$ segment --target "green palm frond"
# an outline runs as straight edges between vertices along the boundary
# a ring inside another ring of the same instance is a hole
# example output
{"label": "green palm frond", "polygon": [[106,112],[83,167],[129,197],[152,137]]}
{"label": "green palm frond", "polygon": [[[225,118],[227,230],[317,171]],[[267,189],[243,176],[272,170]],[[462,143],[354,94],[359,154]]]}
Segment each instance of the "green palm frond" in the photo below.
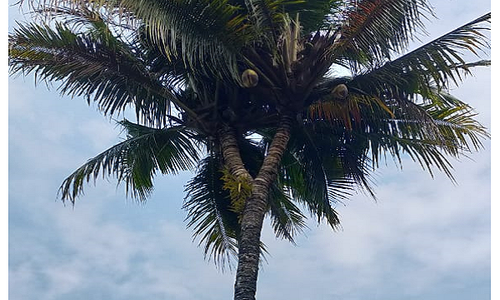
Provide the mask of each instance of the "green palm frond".
{"label": "green palm frond", "polygon": [[[413,133],[426,134],[425,139],[437,140],[442,139],[440,130],[426,105],[462,111],[464,103],[445,95],[444,91],[450,79],[454,81],[462,78],[460,74],[464,72],[470,72],[470,68],[475,67],[489,65],[489,61],[480,61],[473,63],[465,63],[461,57],[460,51],[469,50],[475,53],[485,45],[485,38],[481,31],[488,29],[480,24],[489,20],[489,14],[479,18],[393,61],[387,63],[380,67],[351,78],[328,80],[312,94],[314,104],[309,108],[315,110],[321,118],[343,120],[346,127],[352,127],[349,120],[382,123],[389,119],[395,119],[405,123],[407,128],[412,128]],[[328,101],[329,92],[333,87],[341,82],[346,84],[349,90],[349,96],[346,105]],[[363,105],[364,113],[360,113],[359,105],[355,106],[352,104],[359,103],[359,99],[371,99],[374,105]],[[472,136],[476,145],[479,138]],[[388,124],[379,126],[397,126]]]}
{"label": "green palm frond", "polygon": [[432,166],[442,171],[453,180],[451,165],[446,156],[457,157],[482,147],[481,140],[490,136],[485,128],[474,119],[475,114],[469,106],[448,94],[434,90],[431,103],[414,105],[425,118],[419,115],[404,113],[397,111],[391,116],[380,109],[377,116],[376,111],[372,110],[362,113],[362,121],[360,126],[354,127],[352,134],[366,141],[370,146],[369,148],[374,167],[378,166],[378,161],[388,153],[394,158],[397,163],[401,165],[403,153],[407,153],[414,161],[418,161],[423,168],[428,170],[432,174]]}
{"label": "green palm frond", "polygon": [[[199,239],[199,246],[203,247],[206,258],[212,259],[222,270],[226,267],[231,268],[237,255],[238,241],[240,234],[240,213],[235,207],[229,190],[225,186],[223,166],[220,157],[215,153],[210,153],[198,166],[197,173],[188,183],[185,189],[187,193],[183,207],[188,213],[186,218],[188,222],[187,226],[193,228],[193,235],[195,239]],[[273,188],[270,198],[269,211],[277,236],[293,240],[293,236],[305,226],[300,211],[286,199],[282,199],[283,192]],[[255,152],[244,151],[246,162],[250,165],[260,163],[250,157],[256,158]],[[267,251],[265,245],[260,243],[261,258],[265,259],[264,255]],[[253,147],[254,151],[260,152],[256,145],[249,143],[245,147]]]}
{"label": "green palm frond", "polygon": [[351,131],[355,125],[356,126],[360,124],[362,120],[362,110],[368,110],[373,112],[377,111],[385,116],[386,115],[394,116],[392,110],[379,98],[375,96],[362,95],[354,93],[351,93],[345,100],[338,100],[333,97],[328,91],[325,96],[318,101],[311,104],[308,108],[308,118],[312,120],[326,120],[337,126],[343,127]]}
{"label": "green palm frond", "polygon": [[305,33],[311,33],[319,30],[328,29],[331,25],[333,14],[339,11],[343,4],[341,0],[304,0],[285,7],[285,11],[291,16],[299,15],[302,28]]}
{"label": "green palm frond", "polygon": [[444,92],[436,92],[434,94],[439,100],[432,103],[423,105],[425,109],[433,119],[441,132],[441,135],[445,137],[449,144],[454,146],[446,152],[454,156],[458,156],[462,152],[470,152],[482,148],[482,139],[490,137],[487,129],[473,118],[477,115],[471,107],[465,103],[449,94]]}
{"label": "green palm frond", "polygon": [[359,66],[372,66],[391,57],[391,54],[395,51],[400,51],[405,49],[415,33],[417,29],[423,27],[421,19],[425,17],[425,13],[431,13],[426,0],[387,0],[383,1],[373,0],[349,0],[351,9],[347,10],[344,22],[340,28],[338,41],[332,45],[332,55],[340,59],[347,58],[351,66],[355,68]]}
{"label": "green palm frond", "polygon": [[244,0],[248,12],[249,18],[252,22],[254,24],[255,30],[260,36],[266,40],[271,44],[276,43],[277,39],[277,34],[279,27],[278,23],[282,21],[281,16],[277,10],[280,6],[280,3],[285,1],[283,0]]}
{"label": "green palm frond", "polygon": [[[317,176],[307,176],[318,180],[324,176],[326,185],[328,189],[326,194],[332,202],[343,199],[351,195],[352,188],[348,185],[353,184],[359,185],[369,193],[373,194],[370,186],[366,168],[367,162],[364,157],[365,151],[367,145],[361,140],[354,138],[350,133],[348,128],[340,126],[332,126],[330,122],[326,121],[319,121],[314,124],[306,124],[297,129],[297,143],[293,149],[297,149],[293,152],[296,157],[300,159],[302,166],[307,167],[306,172],[316,172]],[[320,169],[322,173],[318,173]]]}
{"label": "green palm frond", "polygon": [[463,51],[478,55],[482,49],[488,48],[485,33],[489,29],[485,24],[491,19],[491,14],[489,13],[440,37],[392,61],[386,63],[381,67],[370,70],[353,78],[353,85],[367,93],[372,93],[376,89],[379,93],[385,90],[390,90],[394,92],[398,89],[408,93],[415,93],[426,94],[428,87],[436,86],[440,89],[447,88],[450,80],[457,85],[462,78],[464,73],[470,73],[470,68],[480,66],[486,66],[490,64],[486,59],[475,63],[465,63]]}
{"label": "green palm frond", "polygon": [[[186,64],[196,73],[206,73],[205,69],[211,70],[210,75],[219,76],[223,74],[239,79],[239,74],[236,63],[237,56],[242,47],[252,37],[245,31],[245,15],[241,15],[241,8],[231,5],[228,0],[206,1],[166,1],[162,2],[151,0],[136,1],[132,0],[121,0],[120,5],[131,11],[146,24],[150,34],[158,44],[163,46],[163,49],[167,55],[175,55],[179,53]],[[182,49],[175,49],[180,45]]]}
{"label": "green palm frond", "polygon": [[271,220],[272,226],[277,237],[280,238],[286,239],[292,243],[295,243],[294,238],[297,234],[301,233],[307,226],[305,221],[306,219],[305,215],[301,212],[300,208],[293,203],[293,199],[290,197],[289,188],[282,183],[276,182],[271,189],[269,199],[269,213]]}
{"label": "green palm frond", "polygon": [[132,48],[113,36],[109,30],[103,28],[104,24],[100,19],[87,21],[95,29],[84,33],[76,33],[62,23],[56,23],[54,29],[47,25],[28,24],[19,26],[9,38],[9,61],[11,74],[30,73],[35,74],[37,80],[62,83],[59,88],[60,93],[75,96],[86,96],[89,102],[94,100],[105,114],[114,115],[121,112],[129,105],[135,106],[138,117],[146,122],[162,124],[170,110],[171,102],[179,103],[176,96],[169,87],[170,82],[164,82],[149,72],[147,65]]}
{"label": "green palm frond", "polygon": [[233,5],[227,0],[210,0],[192,1],[188,0],[174,1],[139,0],[113,0],[101,1],[79,0],[54,0],[49,4],[56,7],[72,6],[77,8],[92,5],[120,18],[122,23],[132,24],[136,26],[144,25],[155,44],[159,46],[168,58],[178,56],[192,72],[212,76],[225,76],[237,81],[239,77],[236,61],[242,46],[253,39],[253,33],[247,30],[246,16],[240,6]]}
{"label": "green palm frond", "polygon": [[[490,30],[486,23],[490,23],[491,13],[488,13],[424,45],[397,59],[390,63],[398,68],[407,72],[418,73],[420,78],[425,78],[421,85],[430,85],[433,81],[439,88],[446,88],[450,80],[457,84],[462,79],[461,72],[465,72],[470,73],[469,68],[474,66],[487,65],[489,61],[483,61],[476,64],[469,64],[465,61],[463,51],[468,52],[479,56],[479,51],[489,47],[485,33]],[[421,75],[428,74],[425,76]]]}
{"label": "green palm frond", "polygon": [[[337,229],[340,223],[340,219],[334,207],[336,203],[342,202],[352,191],[354,183],[350,180],[342,177],[340,168],[342,167],[339,163],[336,169],[325,170],[325,167],[333,167],[331,166],[319,165],[311,166],[312,161],[318,162],[321,159],[318,154],[315,158],[308,157],[308,159],[294,158],[292,154],[288,154],[283,158],[282,175],[284,188],[289,192],[291,198],[304,206],[312,216],[316,217],[318,223],[324,220],[334,229]],[[338,173],[333,175],[334,171]]]}
{"label": "green palm frond", "polygon": [[[313,96],[321,101],[311,104],[309,117],[315,126],[325,121],[335,128],[346,128],[346,134],[354,137],[361,142],[358,146],[365,149],[366,153],[370,153],[373,168],[378,167],[379,160],[389,154],[398,164],[402,164],[402,156],[404,152],[432,174],[433,167],[439,169],[452,179],[452,167],[446,156],[458,157],[462,154],[482,148],[481,140],[489,136],[485,128],[474,119],[475,114],[470,107],[458,99],[432,86],[428,86],[424,98],[416,96],[420,92],[406,82],[400,83],[388,80],[380,81],[381,86],[374,86],[372,91],[369,80],[362,80],[366,85],[359,84],[356,77],[351,82],[348,78],[326,81],[320,89],[316,90]],[[340,103],[328,98],[331,87],[344,81],[349,87],[350,93],[345,103]],[[318,137],[326,134],[318,133],[311,136]],[[319,166],[319,161],[314,165]],[[366,94],[365,91],[373,94]]]}
{"label": "green palm frond", "polygon": [[230,207],[232,206],[229,192],[223,188],[222,174],[220,162],[217,157],[211,155],[200,162],[196,175],[187,184],[185,190],[187,193],[183,207],[188,213],[186,220],[188,220],[187,227],[193,227],[195,238],[199,237],[199,245],[204,247],[205,257],[211,257],[217,265],[222,268],[232,266],[232,259],[237,255],[237,241],[240,229],[238,219],[238,214]]}
{"label": "green palm frond", "polygon": [[193,135],[182,126],[176,126],[164,129],[156,129],[143,126],[125,120],[120,122],[127,132],[127,139],[91,159],[65,179],[60,188],[61,199],[74,202],[79,195],[83,193],[83,184],[93,179],[94,181],[100,176],[115,176],[119,182],[125,182],[127,193],[140,200],[145,200],[153,190],[153,179],[157,172],[164,174],[175,174],[181,171],[194,169],[198,161],[198,149],[192,142]]}
{"label": "green palm frond", "polygon": [[[373,196],[367,171],[368,164],[363,158],[365,148],[359,146],[354,139],[347,139],[344,133],[336,132],[328,122],[316,122],[314,125],[310,124],[296,127],[292,133],[287,149],[283,157],[281,169],[278,182],[283,185],[283,189],[291,199],[304,205],[312,215],[316,215],[318,222],[325,220],[332,228],[336,229],[340,223],[337,213],[334,208],[335,204],[341,202],[353,193],[356,187],[360,187]],[[265,131],[260,132],[264,137],[264,144],[273,135]]]}

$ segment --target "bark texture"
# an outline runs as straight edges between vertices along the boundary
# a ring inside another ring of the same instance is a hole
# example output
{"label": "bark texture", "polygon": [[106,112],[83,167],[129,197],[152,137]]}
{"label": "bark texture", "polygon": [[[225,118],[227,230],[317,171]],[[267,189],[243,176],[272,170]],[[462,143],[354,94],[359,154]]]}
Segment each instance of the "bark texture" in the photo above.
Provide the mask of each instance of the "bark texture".
{"label": "bark texture", "polygon": [[219,130],[219,137],[220,139],[224,163],[229,169],[230,173],[238,177],[242,177],[246,179],[251,182],[253,178],[246,169],[242,160],[235,132],[230,126],[225,126]]}
{"label": "bark texture", "polygon": [[282,157],[289,140],[292,118],[288,114],[281,117],[280,124],[274,137],[257,177],[252,181],[252,193],[250,197],[246,202],[241,221],[241,237],[239,245],[238,262],[235,285],[235,289],[234,300],[255,300],[257,279],[259,264],[261,231],[267,206],[269,192],[271,185],[276,178]]}

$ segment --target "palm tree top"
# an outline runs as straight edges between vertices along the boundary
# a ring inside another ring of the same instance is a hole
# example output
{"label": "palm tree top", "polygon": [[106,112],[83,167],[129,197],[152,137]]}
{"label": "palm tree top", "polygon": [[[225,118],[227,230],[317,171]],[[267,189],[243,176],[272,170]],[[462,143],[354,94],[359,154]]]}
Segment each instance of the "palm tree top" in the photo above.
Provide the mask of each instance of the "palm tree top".
{"label": "palm tree top", "polygon": [[[185,207],[188,211],[188,223],[206,246],[205,251],[219,259],[224,251],[235,252],[240,234],[241,199],[247,197],[273,145],[273,140],[283,123],[290,133],[275,174],[277,178],[270,187],[267,209],[277,235],[292,241],[305,224],[301,206],[336,229],[340,221],[333,206],[360,187],[374,196],[369,174],[387,154],[401,164],[403,155],[408,155],[432,173],[436,167],[452,178],[451,165],[445,155],[456,157],[480,148],[482,139],[489,136],[486,129],[475,120],[472,107],[448,94],[449,84],[457,84],[476,67],[489,65],[490,61],[480,58],[481,50],[488,48],[489,13],[412,50],[407,50],[418,33],[424,32],[424,20],[433,14],[426,0],[289,1],[283,0],[99,0],[41,0],[28,2],[38,22],[19,24],[9,36],[9,64],[11,74],[35,74],[37,81],[58,81],[61,94],[84,97],[107,116],[115,116],[127,109],[135,110],[137,122],[120,121],[127,133],[127,139],[91,159],[67,178],[60,189],[62,199],[73,202],[83,191],[83,184],[102,175],[113,175],[123,182],[131,195],[142,200],[152,193],[154,175],[190,170],[197,173],[186,187]],[[463,53],[478,55],[478,61],[468,62]],[[349,70],[348,74],[336,77],[335,70]],[[240,157],[234,164],[228,157]]]}

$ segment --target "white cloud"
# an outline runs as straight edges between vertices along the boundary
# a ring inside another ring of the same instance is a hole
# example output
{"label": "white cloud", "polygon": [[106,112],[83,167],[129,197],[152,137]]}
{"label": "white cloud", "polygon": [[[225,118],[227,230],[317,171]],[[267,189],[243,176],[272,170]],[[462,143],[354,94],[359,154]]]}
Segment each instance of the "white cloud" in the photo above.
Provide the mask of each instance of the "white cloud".
{"label": "white cloud", "polygon": [[44,293],[38,295],[38,299],[56,299],[58,297],[72,292],[84,283],[84,262],[73,260],[68,263],[65,263],[49,266],[44,270],[43,274],[47,279],[48,283]]}
{"label": "white cloud", "polygon": [[[74,209],[52,202],[48,205],[41,199],[22,200],[24,212],[32,215],[29,226],[15,226],[12,230],[11,244],[14,250],[11,260],[11,299],[30,299],[35,297],[42,300],[65,299],[86,296],[98,300],[101,294],[112,293],[116,299],[197,299],[214,286],[224,283],[222,290],[203,299],[219,299],[220,295],[225,293],[230,297],[232,282],[232,274],[218,274],[213,264],[203,261],[202,251],[193,244],[190,233],[182,222],[168,222],[157,217],[151,220],[142,208],[136,205],[124,211],[124,202],[113,195],[111,187],[97,187]],[[148,202],[149,209],[165,209],[161,202]],[[144,226],[135,227],[139,223],[134,218],[139,218]],[[36,218],[35,211],[41,216]],[[117,218],[116,213],[123,214]],[[177,210],[175,214],[182,213]]]}
{"label": "white cloud", "polygon": [[92,147],[90,147],[95,153],[99,153],[107,149],[112,146],[121,141],[118,137],[120,130],[113,121],[97,120],[94,119],[80,124],[77,129],[77,132],[73,133],[75,135],[86,137],[88,138],[88,142],[86,141]]}

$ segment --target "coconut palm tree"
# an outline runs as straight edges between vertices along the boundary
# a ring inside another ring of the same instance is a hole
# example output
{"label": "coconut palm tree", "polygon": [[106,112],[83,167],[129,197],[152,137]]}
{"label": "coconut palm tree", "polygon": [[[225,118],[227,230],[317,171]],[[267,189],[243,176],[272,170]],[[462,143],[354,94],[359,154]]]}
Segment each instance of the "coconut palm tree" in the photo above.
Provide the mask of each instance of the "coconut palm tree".
{"label": "coconut palm tree", "polygon": [[31,0],[34,22],[19,25],[9,36],[9,62],[11,74],[35,74],[38,81],[57,82],[61,94],[84,97],[107,116],[115,116],[130,107],[135,110],[137,122],[120,121],[128,137],[90,160],[65,179],[60,188],[61,200],[74,202],[83,190],[84,184],[101,176],[116,176],[132,197],[143,201],[153,192],[153,178],[158,174],[174,174],[184,170],[195,171],[194,177],[187,183],[184,203],[188,221],[206,254],[221,266],[230,265],[233,258],[237,258],[235,299],[255,299],[259,261],[266,250],[260,239],[264,217],[269,216],[276,235],[291,241],[304,228],[307,212],[336,229],[340,219],[332,206],[360,188],[375,197],[369,175],[388,153],[400,165],[402,155],[408,155],[431,173],[437,168],[453,178],[448,157],[456,157],[481,148],[481,139],[489,136],[486,129],[475,120],[472,107],[447,93],[450,84],[458,84],[474,67],[490,65],[488,60],[465,61],[468,52],[477,55],[488,46],[486,34],[490,13],[408,52],[410,43],[423,28],[422,19],[433,14],[425,0],[290,1],[282,0],[99,0]]}

